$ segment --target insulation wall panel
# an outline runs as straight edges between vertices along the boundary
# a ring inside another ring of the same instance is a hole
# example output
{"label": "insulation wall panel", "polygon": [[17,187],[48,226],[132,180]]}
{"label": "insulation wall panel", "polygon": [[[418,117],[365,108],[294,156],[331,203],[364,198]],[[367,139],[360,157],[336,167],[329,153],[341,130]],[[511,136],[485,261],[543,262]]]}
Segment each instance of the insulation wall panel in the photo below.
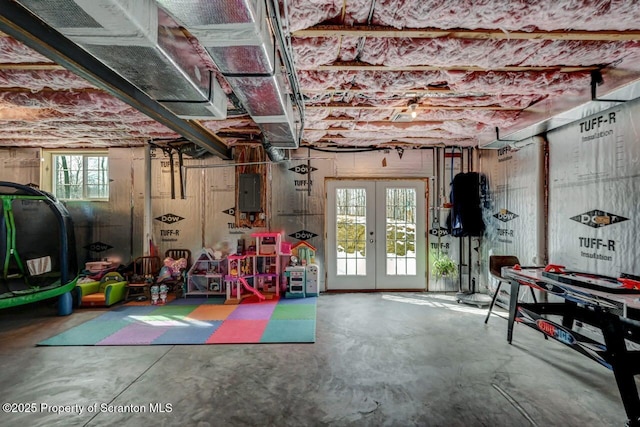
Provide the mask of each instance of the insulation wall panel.
{"label": "insulation wall panel", "polygon": [[201,230],[202,246],[221,250],[227,248],[231,251],[235,252],[237,248],[239,239],[248,239],[248,234],[257,230],[247,226],[243,227],[236,225],[235,168],[233,162],[225,161],[216,158],[203,162],[203,164],[217,166],[213,168],[193,169],[194,179],[200,179],[202,183],[202,191],[204,202],[202,209],[203,226]]}
{"label": "insulation wall panel", "polygon": [[544,146],[540,141],[517,150],[508,148],[482,152],[482,170],[487,179],[489,195],[489,203],[483,211],[486,228],[485,237],[489,253],[497,255],[516,255],[523,265],[538,265],[544,262],[544,208],[543,204],[544,198],[544,163]]}
{"label": "insulation wall panel", "polygon": [[133,181],[132,170],[134,158],[142,153],[142,149],[118,148],[111,148],[109,152],[109,202],[70,201],[65,203],[69,210],[74,223],[77,250],[80,266],[83,267],[85,262],[107,259],[118,264],[128,264],[135,255],[133,251],[134,234],[132,202]]}
{"label": "insulation wall panel", "polygon": [[202,229],[205,195],[203,191],[204,183],[198,179],[189,180],[189,188],[182,199],[179,162],[177,153],[173,153],[173,171],[171,165],[171,161],[168,154],[157,148],[150,148],[151,164],[150,178],[151,182],[151,208],[150,219],[152,226],[152,240],[158,248],[159,257],[163,258],[166,250],[172,248],[190,249],[194,256],[202,246],[201,229]]}
{"label": "insulation wall panel", "polygon": [[0,181],[14,182],[25,185],[28,184],[40,184],[41,154],[40,149],[34,148],[12,148],[0,150]]}
{"label": "insulation wall panel", "polygon": [[319,290],[324,290],[326,269],[325,244],[325,178],[334,174],[336,161],[334,157],[319,155],[326,158],[308,160],[304,158],[272,165],[272,182],[272,229],[277,231],[284,230],[284,239],[294,245],[303,241],[317,248],[315,263],[320,266]]}
{"label": "insulation wall panel", "polygon": [[636,102],[618,106],[575,122],[549,134],[550,151],[549,250],[549,259],[551,263],[564,265],[570,269],[618,277],[620,273],[640,274],[637,259],[638,249],[636,233],[640,224],[640,146],[637,125],[634,120],[640,113],[640,105]]}
{"label": "insulation wall panel", "polygon": [[486,230],[482,245],[483,280],[490,286],[494,285],[489,275],[489,255],[516,255],[523,266],[545,265],[545,241],[544,176],[545,172],[544,161],[544,144],[541,140],[516,150],[508,147],[498,150],[482,150],[480,159],[481,163],[480,170],[487,178],[488,202],[483,209],[483,213]]}

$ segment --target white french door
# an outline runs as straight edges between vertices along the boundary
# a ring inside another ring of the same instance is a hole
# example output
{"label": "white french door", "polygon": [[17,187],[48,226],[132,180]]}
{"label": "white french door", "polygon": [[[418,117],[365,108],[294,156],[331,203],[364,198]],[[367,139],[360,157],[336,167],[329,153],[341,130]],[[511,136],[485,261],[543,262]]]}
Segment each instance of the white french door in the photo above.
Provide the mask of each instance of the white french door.
{"label": "white french door", "polygon": [[328,180],[326,184],[327,196],[326,228],[327,232],[327,290],[419,289],[426,289],[425,180]]}

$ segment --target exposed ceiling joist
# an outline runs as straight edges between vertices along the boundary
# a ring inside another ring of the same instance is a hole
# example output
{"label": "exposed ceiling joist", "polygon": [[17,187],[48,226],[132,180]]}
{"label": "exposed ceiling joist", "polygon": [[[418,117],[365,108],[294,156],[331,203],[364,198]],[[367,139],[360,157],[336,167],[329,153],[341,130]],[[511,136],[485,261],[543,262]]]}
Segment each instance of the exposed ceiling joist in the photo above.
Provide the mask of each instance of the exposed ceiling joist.
{"label": "exposed ceiling joist", "polygon": [[547,67],[533,66],[515,66],[499,67],[488,69],[475,66],[458,66],[446,67],[423,65],[400,66],[374,65],[357,61],[337,61],[332,64],[318,66],[306,69],[310,70],[327,71],[405,71],[413,72],[422,71],[522,71],[536,71],[541,72],[556,71],[568,73],[572,72],[598,70],[600,66],[587,66],[583,67],[567,66],[551,66]]}
{"label": "exposed ceiling joist", "polygon": [[[376,106],[354,105],[343,103],[329,103],[321,105],[308,105],[304,108],[308,110],[315,110],[317,109],[322,110],[329,109],[352,110],[392,110],[403,109],[403,107],[393,106]],[[422,104],[416,108],[417,111],[424,110],[484,110],[507,111],[521,111],[522,108],[492,106],[431,106]]]}
{"label": "exposed ceiling joist", "polygon": [[3,63],[5,64],[0,63],[0,70],[64,70],[65,68],[59,65],[51,63]]}
{"label": "exposed ceiling joist", "polygon": [[450,38],[473,39],[522,40],[570,40],[593,41],[615,41],[640,40],[640,31],[529,31],[475,30],[458,29],[454,30],[447,30],[431,28],[419,29],[404,28],[400,29],[391,27],[360,25],[356,26],[338,25],[317,25],[309,28],[293,32],[294,37],[334,37],[338,36],[357,37],[390,38],[438,38],[445,37]]}
{"label": "exposed ceiling joist", "polygon": [[[410,137],[394,139],[388,138],[389,137],[375,138],[367,137],[366,140],[371,142],[372,145],[383,144],[392,144],[401,143],[406,144],[433,145],[444,144],[448,141],[454,141],[454,145],[460,145],[468,143],[473,143],[473,139],[457,138],[453,138],[449,140],[443,138],[417,137]],[[352,137],[334,136],[326,136],[314,142],[323,143],[348,143],[354,139]]]}
{"label": "exposed ceiling joist", "polygon": [[[397,89],[391,88],[383,92],[387,94],[391,93],[396,94],[406,94],[411,93],[411,97],[422,96],[427,96],[435,94],[440,95],[456,93],[448,88],[439,88],[417,89]],[[380,91],[360,89],[335,89],[332,88],[328,89],[306,89],[301,92],[311,94],[323,93],[332,94],[338,93],[343,94],[358,94],[377,93]]]}

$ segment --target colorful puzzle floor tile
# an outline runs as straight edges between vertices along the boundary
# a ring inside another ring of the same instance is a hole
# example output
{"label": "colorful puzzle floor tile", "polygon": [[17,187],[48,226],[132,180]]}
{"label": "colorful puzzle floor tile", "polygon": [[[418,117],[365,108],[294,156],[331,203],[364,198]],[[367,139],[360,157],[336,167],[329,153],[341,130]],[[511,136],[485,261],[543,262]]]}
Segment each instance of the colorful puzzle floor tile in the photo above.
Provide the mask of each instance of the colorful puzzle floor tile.
{"label": "colorful puzzle floor tile", "polygon": [[222,305],[219,299],[177,299],[163,306],[129,304],[117,307],[91,320],[41,342],[37,345],[46,346],[82,346],[161,345],[178,345],[258,343],[315,343],[317,296],[313,298],[269,300],[261,302],[248,302],[237,305]]}

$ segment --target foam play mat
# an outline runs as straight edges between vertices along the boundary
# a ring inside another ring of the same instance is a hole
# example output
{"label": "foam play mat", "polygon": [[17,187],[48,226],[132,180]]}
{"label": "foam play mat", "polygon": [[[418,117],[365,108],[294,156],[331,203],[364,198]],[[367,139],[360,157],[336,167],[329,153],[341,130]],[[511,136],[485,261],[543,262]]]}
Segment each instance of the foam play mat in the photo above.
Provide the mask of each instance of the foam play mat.
{"label": "foam play mat", "polygon": [[126,305],[115,308],[91,320],[43,341],[37,344],[43,346],[114,346],[137,345],[181,345],[260,343],[315,343],[317,297],[300,299],[284,299],[252,303],[248,302],[237,305],[225,305],[216,299],[177,299],[166,305],[161,306],[145,305]]}

